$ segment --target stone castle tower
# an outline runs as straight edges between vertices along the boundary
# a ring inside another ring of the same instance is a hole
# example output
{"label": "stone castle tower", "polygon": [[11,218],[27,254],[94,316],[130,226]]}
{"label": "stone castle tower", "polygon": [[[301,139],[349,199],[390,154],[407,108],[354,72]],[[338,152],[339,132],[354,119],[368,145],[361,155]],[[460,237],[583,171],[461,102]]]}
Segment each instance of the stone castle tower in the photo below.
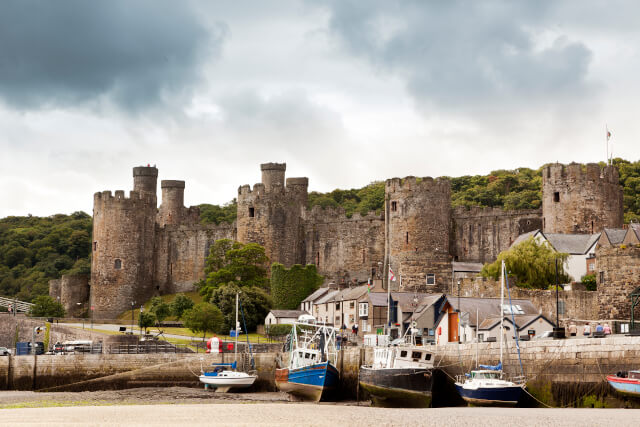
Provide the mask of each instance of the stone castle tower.
{"label": "stone castle tower", "polygon": [[288,267],[296,263],[303,264],[306,258],[304,241],[303,212],[306,207],[307,201],[308,178],[287,178],[285,183],[286,164],[268,163],[261,165],[262,177],[262,183],[254,184],[253,191],[249,185],[241,186],[238,191],[237,207],[237,239],[241,242],[255,242],[265,247],[266,254],[272,262],[279,262]]}
{"label": "stone castle tower", "polygon": [[600,232],[605,228],[621,228],[623,224],[623,199],[618,170],[613,166],[606,166],[602,169],[598,164],[590,163],[585,166],[573,163],[568,165],[556,164],[546,166],[542,173],[543,186],[542,190],[543,198],[542,212],[544,232],[553,233],[595,233]]}
{"label": "stone castle tower", "polygon": [[157,207],[156,193],[158,170],[154,167],[137,167],[133,169],[134,187],[127,199],[123,191],[116,191],[113,197],[110,191],[94,194],[92,258],[91,275],[91,305],[96,307],[93,315],[97,318],[114,318],[134,302],[138,303],[144,302],[153,292],[155,224]]}
{"label": "stone castle tower", "polygon": [[451,260],[449,248],[449,234],[451,217],[450,200],[451,187],[449,179],[440,179],[407,177],[403,179],[395,178],[386,181],[385,192],[385,224],[387,261],[397,278],[402,277],[402,290],[444,291],[451,279]]}

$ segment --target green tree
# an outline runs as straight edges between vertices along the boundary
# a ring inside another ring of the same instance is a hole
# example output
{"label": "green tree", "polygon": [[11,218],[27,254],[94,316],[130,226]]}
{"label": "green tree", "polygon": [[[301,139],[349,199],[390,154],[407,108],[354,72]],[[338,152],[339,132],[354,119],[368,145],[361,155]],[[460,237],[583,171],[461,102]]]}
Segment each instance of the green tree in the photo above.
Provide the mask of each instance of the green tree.
{"label": "green tree", "polygon": [[184,325],[194,333],[203,333],[203,342],[207,333],[208,332],[217,332],[221,329],[223,322],[223,316],[219,308],[212,304],[203,302],[196,305],[192,308],[185,311],[183,315],[184,319]]}
{"label": "green tree", "polygon": [[597,285],[596,278],[595,274],[587,274],[581,277],[581,283],[585,286],[586,290],[591,291],[596,291],[597,289]]}
{"label": "green tree", "polygon": [[311,264],[304,267],[298,264],[294,265],[289,269],[285,268],[282,264],[274,263],[271,267],[271,295],[273,299],[274,308],[279,309],[294,309],[298,308],[301,302],[321,285],[323,281],[323,276],[319,275],[315,265]]}
{"label": "green tree", "polygon": [[183,294],[178,294],[170,304],[171,312],[177,319],[181,319],[185,311],[193,308],[194,304],[193,300]]}
{"label": "green tree", "polygon": [[[243,310],[248,331],[255,331],[258,324],[264,324],[264,320],[272,306],[272,299],[263,289],[256,287],[240,287],[233,283],[221,286],[214,291],[211,300],[221,311],[224,317],[224,321],[219,332],[225,333],[234,328],[235,318],[235,303],[236,293],[240,291],[239,299]],[[242,313],[238,313],[239,322],[242,322]]]}
{"label": "green tree", "polygon": [[210,253],[206,261],[205,272],[206,278],[197,284],[200,293],[206,300],[210,300],[215,290],[221,286],[229,284],[245,287],[258,287],[264,289],[268,287],[268,282],[266,266],[268,261],[263,247],[255,243],[244,244],[227,239],[216,240],[210,249]]}
{"label": "green tree", "polygon": [[63,306],[58,302],[49,296],[46,295],[42,295],[35,298],[34,302],[34,306],[31,307],[30,314],[33,317],[65,317],[65,310]]}
{"label": "green tree", "polygon": [[169,304],[165,302],[162,298],[157,296],[152,298],[150,308],[150,312],[154,313],[158,325],[168,317],[169,317],[171,313],[171,309]]}
{"label": "green tree", "polygon": [[504,259],[509,274],[512,278],[515,276],[517,286],[545,289],[551,284],[555,284],[555,260],[558,259],[559,283],[567,283],[570,279],[563,270],[569,254],[556,252],[547,242],[538,242],[534,237],[530,238],[499,254],[497,260],[490,264],[485,264],[481,272],[482,276],[498,279],[501,273],[501,263]]}
{"label": "green tree", "polygon": [[144,329],[145,333],[146,335],[147,333],[147,329],[155,324],[156,320],[156,319],[155,315],[151,312],[141,312],[138,318],[138,325],[139,327]]}

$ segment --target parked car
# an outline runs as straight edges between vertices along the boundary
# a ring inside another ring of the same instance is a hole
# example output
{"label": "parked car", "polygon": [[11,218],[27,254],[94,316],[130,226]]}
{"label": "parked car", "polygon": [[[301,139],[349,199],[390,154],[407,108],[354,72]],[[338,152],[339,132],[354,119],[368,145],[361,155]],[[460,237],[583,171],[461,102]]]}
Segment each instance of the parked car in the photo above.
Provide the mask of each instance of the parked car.
{"label": "parked car", "polygon": [[0,356],[6,356],[11,355],[11,350],[5,347],[0,347]]}

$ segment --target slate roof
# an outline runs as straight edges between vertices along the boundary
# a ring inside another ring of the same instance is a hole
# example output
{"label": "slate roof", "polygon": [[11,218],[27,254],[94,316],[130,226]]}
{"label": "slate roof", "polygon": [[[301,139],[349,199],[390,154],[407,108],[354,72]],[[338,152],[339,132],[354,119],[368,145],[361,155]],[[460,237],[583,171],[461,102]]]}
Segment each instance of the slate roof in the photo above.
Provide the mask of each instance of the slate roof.
{"label": "slate roof", "polygon": [[[454,310],[459,310],[464,313],[469,313],[469,324],[475,327],[476,323],[476,311],[478,320],[480,324],[486,319],[494,317],[499,317],[501,312],[500,305],[500,298],[481,298],[459,297],[451,295],[446,295],[446,301],[451,305]],[[518,305],[525,315],[538,315],[539,311],[531,301],[523,299],[512,299],[512,306]],[[508,299],[505,299],[505,304],[509,304]],[[442,309],[443,312],[446,304],[443,304]]]}
{"label": "slate roof", "polygon": [[332,300],[333,296],[337,294],[340,291],[334,290],[329,290],[328,292],[319,298],[315,301],[314,300],[314,305],[318,304],[322,304],[328,302]]}
{"label": "slate roof", "polygon": [[309,314],[305,311],[299,310],[271,310],[270,313],[271,313],[277,318],[298,318],[300,315],[305,314]]}
{"label": "slate roof", "polygon": [[303,302],[313,302],[329,291],[330,289],[326,287],[323,287],[318,289],[311,294],[302,301]]}
{"label": "slate roof", "polygon": [[[544,318],[548,323],[552,323],[550,321],[540,314],[533,315],[514,315],[515,322],[519,330],[520,329],[524,328],[539,318]],[[491,329],[496,326],[499,326],[500,322],[500,316],[495,317],[487,318],[479,324],[479,329],[485,330]],[[511,315],[505,315],[504,318],[505,322],[512,323]]]}
{"label": "slate roof", "polygon": [[626,235],[627,231],[626,229],[619,229],[605,228],[604,231],[609,241],[612,245],[618,245],[622,243]]}
{"label": "slate roof", "polygon": [[572,254],[586,254],[597,241],[600,236],[600,233],[592,234],[567,234],[543,233],[543,235],[556,251]]}
{"label": "slate roof", "polygon": [[452,262],[452,267],[454,272],[472,272],[476,273],[481,271],[483,267],[483,263],[461,262]]}
{"label": "slate roof", "polygon": [[342,301],[355,300],[367,293],[367,285],[362,285],[352,288],[347,288],[340,291],[336,291],[331,297],[327,299],[321,302],[337,302]]}
{"label": "slate roof", "polygon": [[522,242],[527,240],[529,237],[536,236],[536,234],[541,232],[541,230],[537,229],[520,235],[514,240],[510,247],[512,247]]}

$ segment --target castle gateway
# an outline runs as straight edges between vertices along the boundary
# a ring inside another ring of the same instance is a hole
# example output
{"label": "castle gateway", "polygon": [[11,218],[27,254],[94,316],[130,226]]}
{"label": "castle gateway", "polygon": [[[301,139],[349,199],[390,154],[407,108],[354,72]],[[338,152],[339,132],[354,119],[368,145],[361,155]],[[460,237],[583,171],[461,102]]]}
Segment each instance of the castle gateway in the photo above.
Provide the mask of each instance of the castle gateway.
{"label": "castle gateway", "polygon": [[237,221],[232,224],[200,224],[198,207],[184,208],[185,181],[161,180],[162,202],[157,206],[157,170],[154,166],[133,168],[134,186],[127,197],[124,191],[105,191],[94,194],[91,287],[91,300],[95,318],[114,318],[134,303],[138,305],[157,294],[166,294],[193,290],[193,284],[203,278],[205,260],[211,245],[216,239],[226,238],[262,244],[270,260],[289,266],[296,264],[315,264],[328,283],[363,282],[370,278],[382,278],[389,265],[399,279],[394,286],[401,289],[440,292],[450,289],[452,278],[452,261],[484,263],[492,261],[521,234],[537,229],[553,232],[595,233],[606,227],[617,228],[622,227],[622,190],[618,184],[618,171],[610,165],[602,169],[596,164],[582,165],[550,165],[543,170],[543,210],[504,211],[497,208],[451,208],[450,180],[412,177],[388,179],[385,186],[385,207],[381,213],[355,214],[348,219],[342,209],[314,207],[308,210],[308,178],[285,178],[286,164],[269,163],[261,165],[262,181],[253,186],[243,185],[237,191]]}

